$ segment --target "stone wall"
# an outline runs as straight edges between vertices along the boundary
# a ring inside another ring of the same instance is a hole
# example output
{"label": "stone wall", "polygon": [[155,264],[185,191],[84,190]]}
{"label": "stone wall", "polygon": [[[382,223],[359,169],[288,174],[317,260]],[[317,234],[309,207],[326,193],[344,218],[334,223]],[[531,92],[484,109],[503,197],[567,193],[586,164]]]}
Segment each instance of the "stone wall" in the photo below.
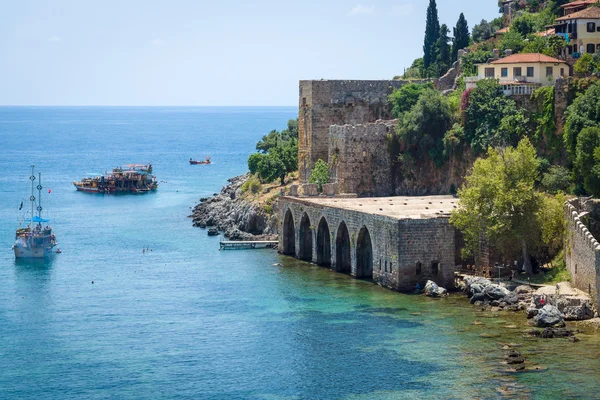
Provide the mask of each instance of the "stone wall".
{"label": "stone wall", "polygon": [[598,272],[600,269],[600,243],[596,240],[582,221],[582,217],[586,213],[580,199],[576,199],[565,203],[565,216],[567,223],[567,234],[565,246],[565,259],[567,268],[570,273],[573,286],[591,295],[594,301],[595,306],[598,307]]}
{"label": "stone wall", "polygon": [[391,119],[391,111],[387,101],[388,95],[395,89],[402,87],[411,81],[397,80],[362,81],[354,80],[311,80],[299,82],[299,152],[298,157],[299,173],[301,182],[306,182],[314,163],[319,159],[327,160],[328,154],[328,134],[330,125],[362,124],[376,121],[380,119]]}
{"label": "stone wall", "polygon": [[330,168],[330,181],[338,183],[337,189],[339,193],[354,193],[360,196],[387,196],[393,193],[392,180],[392,164],[390,154],[387,147],[387,135],[393,134],[398,120],[391,120],[359,125],[346,125],[340,126],[336,125],[329,127],[329,149],[328,160]]}
{"label": "stone wall", "polygon": [[[362,232],[368,231],[372,248],[372,280],[382,286],[395,290],[408,292],[413,291],[417,282],[423,287],[429,278],[445,288],[454,288],[455,229],[450,225],[447,216],[400,220],[384,216],[344,209],[317,205],[301,198],[281,197],[279,201],[280,219],[280,251],[286,253],[286,243],[293,243],[293,248],[289,255],[331,268],[335,271],[339,271],[338,254],[344,251],[342,239],[344,227],[348,230],[350,253],[350,275],[357,277],[368,278],[360,275],[357,259],[359,243]],[[329,250],[318,247],[320,233],[329,232]],[[311,253],[309,257],[304,256],[307,238],[310,243]],[[293,224],[293,237],[287,236],[292,230],[287,229],[286,220]],[[304,236],[303,232],[308,228],[311,234]],[[421,263],[420,274],[417,270],[417,263]],[[437,264],[437,274],[434,270],[433,263]]]}

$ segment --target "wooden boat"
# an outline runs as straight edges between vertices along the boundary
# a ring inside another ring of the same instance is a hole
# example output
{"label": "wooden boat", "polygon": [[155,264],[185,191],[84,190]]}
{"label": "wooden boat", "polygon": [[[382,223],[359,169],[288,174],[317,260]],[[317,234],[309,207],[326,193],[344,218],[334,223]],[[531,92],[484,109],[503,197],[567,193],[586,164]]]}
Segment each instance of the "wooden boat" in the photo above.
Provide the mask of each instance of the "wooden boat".
{"label": "wooden boat", "polygon": [[[49,257],[54,254],[53,248],[56,246],[56,238],[51,228],[47,223],[51,221],[42,217],[42,211],[41,196],[43,187],[41,184],[41,173],[38,173],[38,177],[36,178],[33,164],[30,178],[31,184],[31,195],[29,199],[31,203],[31,212],[30,217],[26,221],[30,223],[25,227],[20,227],[16,230],[15,241],[12,248],[17,259],[28,258],[34,258],[39,259]],[[36,200],[34,189],[34,182],[37,178],[38,184],[36,187],[38,192],[38,196]],[[36,209],[38,215],[34,215]],[[19,211],[22,207],[22,202]]]}
{"label": "wooden boat", "polygon": [[190,158],[189,163],[192,165],[204,165],[211,164],[211,160],[210,157],[206,157],[204,161],[202,161],[194,160]]}
{"label": "wooden boat", "polygon": [[152,164],[127,164],[124,169],[120,167],[112,169],[112,173],[105,175],[96,175],[84,178],[77,182],[72,182],[76,189],[75,190],[90,193],[109,194],[124,193],[141,194],[151,192],[157,190],[158,184],[154,175],[152,175]]}

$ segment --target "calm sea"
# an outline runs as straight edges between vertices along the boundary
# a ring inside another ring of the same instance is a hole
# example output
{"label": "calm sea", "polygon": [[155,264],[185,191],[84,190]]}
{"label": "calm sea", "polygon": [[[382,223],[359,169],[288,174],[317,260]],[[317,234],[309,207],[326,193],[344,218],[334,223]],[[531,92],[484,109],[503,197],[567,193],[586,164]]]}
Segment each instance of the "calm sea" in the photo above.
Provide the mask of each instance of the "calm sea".
{"label": "calm sea", "polygon": [[[186,217],[199,198],[219,191],[227,178],[245,172],[247,157],[258,139],[272,129],[282,129],[298,112],[293,108],[1,108],[0,116],[0,398],[151,399],[315,399],[494,398],[502,396],[521,398],[597,398],[600,345],[598,335],[583,333],[579,343],[522,339],[523,315],[480,313],[458,295],[442,301],[400,294],[286,258],[272,251],[218,252],[218,238],[210,238]],[[30,164],[42,172],[43,206],[52,221],[62,253],[46,264],[15,262],[10,248],[20,219],[19,202],[28,200]],[[98,173],[130,162],[152,164],[161,183],[157,193],[140,196],[100,196],[75,192],[71,182],[89,173]],[[516,342],[530,364],[546,367],[544,372],[509,374],[502,363],[502,342]],[[212,156],[211,166],[188,166],[188,159]],[[480,334],[502,334],[490,338]],[[477,319],[485,325],[471,325]],[[516,322],[518,329],[506,327]]]}

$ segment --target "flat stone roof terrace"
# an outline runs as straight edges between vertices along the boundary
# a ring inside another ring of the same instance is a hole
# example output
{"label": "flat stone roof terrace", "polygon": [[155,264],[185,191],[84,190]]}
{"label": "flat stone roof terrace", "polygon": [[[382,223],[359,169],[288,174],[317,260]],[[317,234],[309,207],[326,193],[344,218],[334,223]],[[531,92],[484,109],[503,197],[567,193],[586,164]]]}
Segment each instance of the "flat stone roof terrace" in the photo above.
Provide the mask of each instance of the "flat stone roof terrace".
{"label": "flat stone roof terrace", "polygon": [[458,198],[448,195],[444,196],[408,196],[365,198],[310,197],[286,197],[285,199],[309,205],[336,208],[384,216],[400,220],[405,219],[424,219],[442,217],[447,217],[454,210],[458,208]]}

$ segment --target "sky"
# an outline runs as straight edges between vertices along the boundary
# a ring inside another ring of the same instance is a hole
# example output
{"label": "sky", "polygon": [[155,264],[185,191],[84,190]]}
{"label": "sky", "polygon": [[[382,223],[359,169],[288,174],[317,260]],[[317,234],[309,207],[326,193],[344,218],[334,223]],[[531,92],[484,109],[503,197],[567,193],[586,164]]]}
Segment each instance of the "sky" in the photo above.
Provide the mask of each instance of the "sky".
{"label": "sky", "polygon": [[[298,81],[310,79],[388,79],[401,74],[422,52],[427,0],[258,0],[252,1],[156,0],[0,0],[0,105],[22,105],[241,106],[292,106],[298,104]],[[465,13],[470,28],[482,19],[490,20],[498,16],[497,0],[437,0],[441,23],[454,27],[461,11]]]}

